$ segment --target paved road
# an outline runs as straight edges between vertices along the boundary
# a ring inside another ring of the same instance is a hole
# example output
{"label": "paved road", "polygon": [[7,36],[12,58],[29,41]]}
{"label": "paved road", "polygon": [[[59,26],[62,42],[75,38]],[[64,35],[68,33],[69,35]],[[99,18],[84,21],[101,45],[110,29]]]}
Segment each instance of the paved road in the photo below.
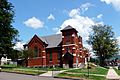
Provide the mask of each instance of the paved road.
{"label": "paved road", "polygon": [[49,77],[45,77],[35,76],[28,75],[18,74],[12,73],[0,72],[0,80],[69,80],[67,79],[61,79]]}

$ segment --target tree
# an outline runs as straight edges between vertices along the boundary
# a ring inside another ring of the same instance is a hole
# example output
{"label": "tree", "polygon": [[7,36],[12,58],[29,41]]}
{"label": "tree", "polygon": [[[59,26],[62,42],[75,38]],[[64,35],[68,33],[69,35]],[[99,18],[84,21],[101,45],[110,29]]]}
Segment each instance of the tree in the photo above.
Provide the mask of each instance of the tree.
{"label": "tree", "polygon": [[28,58],[33,58],[33,54],[34,54],[33,50],[29,49],[30,50],[24,50],[23,49],[22,54],[20,58],[24,61],[22,62],[24,65],[25,66],[29,65],[28,64]]}
{"label": "tree", "polygon": [[7,57],[11,58],[10,57],[12,56],[11,53],[13,49],[13,45],[14,46],[16,41],[17,41],[18,34],[18,30],[17,30],[12,26],[14,14],[14,12],[13,8],[14,8],[10,2],[7,1],[9,0],[0,0],[0,60],[1,58],[4,54],[8,56]]}
{"label": "tree", "polygon": [[11,57],[12,61],[16,61],[21,58],[22,58],[22,51],[16,50],[13,49],[11,55]]}
{"label": "tree", "polygon": [[112,30],[111,26],[105,25],[96,25],[92,26],[92,28],[93,32],[90,34],[89,39],[87,42],[88,42],[88,44],[92,45],[93,51],[98,57],[98,58],[100,62],[100,66],[105,66],[105,59],[109,59],[110,58],[119,51],[119,50],[118,46],[117,41],[114,36],[114,32]]}

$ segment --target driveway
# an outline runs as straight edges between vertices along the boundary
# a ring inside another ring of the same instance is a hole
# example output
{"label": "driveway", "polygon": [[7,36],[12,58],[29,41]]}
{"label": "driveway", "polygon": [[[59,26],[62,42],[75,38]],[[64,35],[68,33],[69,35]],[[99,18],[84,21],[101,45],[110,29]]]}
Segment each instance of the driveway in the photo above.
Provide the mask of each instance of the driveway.
{"label": "driveway", "polygon": [[18,74],[12,73],[0,72],[0,80],[69,80],[67,79],[61,79],[49,77],[45,77],[35,76],[30,75]]}

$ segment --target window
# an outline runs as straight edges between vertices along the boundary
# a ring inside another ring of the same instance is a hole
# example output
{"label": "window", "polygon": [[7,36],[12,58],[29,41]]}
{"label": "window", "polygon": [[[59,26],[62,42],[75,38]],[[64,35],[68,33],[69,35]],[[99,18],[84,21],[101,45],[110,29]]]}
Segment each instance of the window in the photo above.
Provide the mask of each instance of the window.
{"label": "window", "polygon": [[48,57],[50,57],[50,61],[52,61],[52,52],[50,52],[50,56]]}
{"label": "window", "polygon": [[38,52],[39,52],[37,47],[34,47],[34,57],[38,57]]}
{"label": "window", "polygon": [[66,38],[66,44],[70,44],[70,39],[71,39],[70,35],[67,35]]}
{"label": "window", "polygon": [[40,48],[39,49],[39,55],[41,58],[42,54],[41,52],[42,52]]}
{"label": "window", "polygon": [[60,60],[60,52],[58,52],[58,60]]}

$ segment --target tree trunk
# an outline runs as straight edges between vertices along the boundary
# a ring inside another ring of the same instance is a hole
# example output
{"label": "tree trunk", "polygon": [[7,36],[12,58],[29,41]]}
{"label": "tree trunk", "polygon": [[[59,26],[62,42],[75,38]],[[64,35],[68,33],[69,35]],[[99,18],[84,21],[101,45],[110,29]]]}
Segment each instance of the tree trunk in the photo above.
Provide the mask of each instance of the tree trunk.
{"label": "tree trunk", "polygon": [[105,60],[104,56],[102,56],[99,58],[100,64],[100,66],[104,67],[105,65]]}

